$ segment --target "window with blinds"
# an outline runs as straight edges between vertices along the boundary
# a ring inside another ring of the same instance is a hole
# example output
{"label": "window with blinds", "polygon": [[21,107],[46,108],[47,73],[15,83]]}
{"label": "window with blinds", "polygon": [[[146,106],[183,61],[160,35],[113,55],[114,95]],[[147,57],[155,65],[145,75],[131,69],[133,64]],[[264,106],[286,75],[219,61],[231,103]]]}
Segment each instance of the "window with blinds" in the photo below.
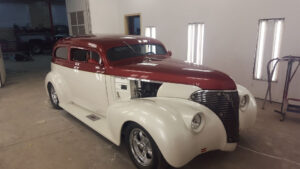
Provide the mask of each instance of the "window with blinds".
{"label": "window with blinds", "polygon": [[85,29],[84,12],[85,11],[78,11],[76,12],[72,12],[70,13],[71,23],[71,27],[72,35],[76,36],[77,35],[84,35],[86,34]]}

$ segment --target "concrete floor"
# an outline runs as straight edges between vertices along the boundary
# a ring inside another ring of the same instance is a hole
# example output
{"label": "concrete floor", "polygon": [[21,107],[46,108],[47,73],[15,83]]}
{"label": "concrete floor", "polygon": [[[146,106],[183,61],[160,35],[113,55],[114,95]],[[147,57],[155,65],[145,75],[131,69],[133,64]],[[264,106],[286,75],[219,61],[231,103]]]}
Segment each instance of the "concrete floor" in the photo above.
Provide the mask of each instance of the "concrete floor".
{"label": "concrete floor", "polygon": [[[124,147],[117,147],[103,137],[92,130],[63,110],[59,111],[52,108],[44,89],[44,78],[50,67],[49,65],[50,57],[45,55],[35,57],[33,62],[29,62],[17,63],[13,61],[6,61],[8,77],[6,86],[0,90],[0,169],[97,169],[131,169],[135,168],[128,156]],[[289,113],[285,122],[279,122],[279,115],[273,112],[274,107],[278,109],[279,105],[272,105],[268,105],[266,110],[259,109],[258,116],[255,127],[246,132],[241,133],[239,147],[233,152],[219,152],[221,151],[210,152],[196,158],[182,168],[187,169],[194,169],[199,168],[212,169],[216,168],[229,169],[263,169],[270,168],[275,169],[300,168],[300,115]],[[262,101],[258,101],[259,108]]]}

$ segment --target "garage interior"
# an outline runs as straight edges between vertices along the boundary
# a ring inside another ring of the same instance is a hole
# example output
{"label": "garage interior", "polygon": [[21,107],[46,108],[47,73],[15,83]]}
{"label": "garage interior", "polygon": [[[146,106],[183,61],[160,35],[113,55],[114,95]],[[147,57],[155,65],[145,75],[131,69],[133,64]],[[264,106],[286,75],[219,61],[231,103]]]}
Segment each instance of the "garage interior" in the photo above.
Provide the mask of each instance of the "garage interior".
{"label": "garage interior", "polygon": [[[271,79],[273,104],[267,101],[264,110],[262,107],[268,85],[267,62],[271,59],[287,56],[300,56],[299,43],[300,45],[299,0],[291,0],[284,1],[276,0],[252,0],[242,1],[234,0],[216,1],[203,0],[193,1],[168,0],[162,1],[154,0],[59,0],[5,0],[0,2],[0,40],[7,77],[6,83],[0,90],[0,169],[49,169],[57,168],[70,169],[94,169],[98,168],[127,169],[136,168],[128,156],[124,146],[118,147],[63,110],[56,110],[52,108],[44,86],[45,76],[50,70],[52,44],[47,45],[37,52],[35,43],[28,43],[25,47],[20,47],[20,33],[15,33],[16,24],[23,34],[43,37],[46,33],[54,40],[68,36],[80,36],[92,34],[126,34],[146,36],[158,39],[163,42],[168,50],[172,51],[172,57],[217,69],[229,75],[235,82],[248,88],[256,98],[258,109],[258,113],[255,126],[245,132],[240,132],[240,139],[237,149],[233,152],[212,151],[198,156],[182,168],[188,169],[205,168],[242,168],[246,169],[261,168],[288,169],[300,168],[300,115],[292,112],[287,112],[284,121],[280,121],[281,115],[273,111],[281,109],[287,66],[287,62],[280,62]],[[288,98],[300,98],[300,72],[296,72],[290,85]],[[199,47],[196,52],[191,51],[194,46]],[[31,59],[18,59],[17,56],[27,58]],[[294,71],[299,63],[294,63]],[[57,28],[64,30],[60,33]]]}

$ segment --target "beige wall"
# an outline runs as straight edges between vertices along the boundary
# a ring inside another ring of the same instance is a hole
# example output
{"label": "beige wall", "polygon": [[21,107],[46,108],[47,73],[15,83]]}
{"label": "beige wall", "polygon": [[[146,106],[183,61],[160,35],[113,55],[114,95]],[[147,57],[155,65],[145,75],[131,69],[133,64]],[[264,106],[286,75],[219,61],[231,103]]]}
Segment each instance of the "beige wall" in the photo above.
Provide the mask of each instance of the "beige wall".
{"label": "beige wall", "polygon": [[117,34],[121,33],[120,30],[120,23],[124,23],[123,18],[120,18],[120,13],[119,0],[89,0],[90,6],[91,24],[92,28],[92,32],[95,34]]}

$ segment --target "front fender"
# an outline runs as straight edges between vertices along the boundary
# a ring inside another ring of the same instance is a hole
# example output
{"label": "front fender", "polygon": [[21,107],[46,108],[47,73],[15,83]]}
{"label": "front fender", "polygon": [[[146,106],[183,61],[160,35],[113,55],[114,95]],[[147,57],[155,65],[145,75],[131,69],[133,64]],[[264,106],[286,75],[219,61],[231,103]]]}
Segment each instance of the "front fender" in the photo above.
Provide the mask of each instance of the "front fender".
{"label": "front fender", "polygon": [[248,90],[244,87],[240,85],[237,85],[237,88],[240,98],[245,95],[248,95],[249,97],[249,103],[248,103],[246,108],[244,111],[240,110],[239,111],[239,129],[242,131],[247,129],[251,127],[255,124],[257,113],[257,106],[256,101],[254,97],[250,92],[249,90]]}
{"label": "front fender", "polygon": [[[157,98],[137,99],[126,101],[121,101],[109,107],[107,115],[114,140],[116,144],[120,145],[120,139],[122,127],[125,122],[131,121],[137,123],[146,129],[149,134],[151,135],[167,162],[174,167],[181,167],[198,155],[207,151],[215,150],[219,149],[224,150],[233,150],[237,144],[228,145],[226,139],[226,131],[220,119],[210,110],[204,106],[194,102],[185,99],[169,98],[165,98],[155,97]],[[194,115],[200,112],[204,123],[199,133],[193,132],[190,128],[190,122]]]}

